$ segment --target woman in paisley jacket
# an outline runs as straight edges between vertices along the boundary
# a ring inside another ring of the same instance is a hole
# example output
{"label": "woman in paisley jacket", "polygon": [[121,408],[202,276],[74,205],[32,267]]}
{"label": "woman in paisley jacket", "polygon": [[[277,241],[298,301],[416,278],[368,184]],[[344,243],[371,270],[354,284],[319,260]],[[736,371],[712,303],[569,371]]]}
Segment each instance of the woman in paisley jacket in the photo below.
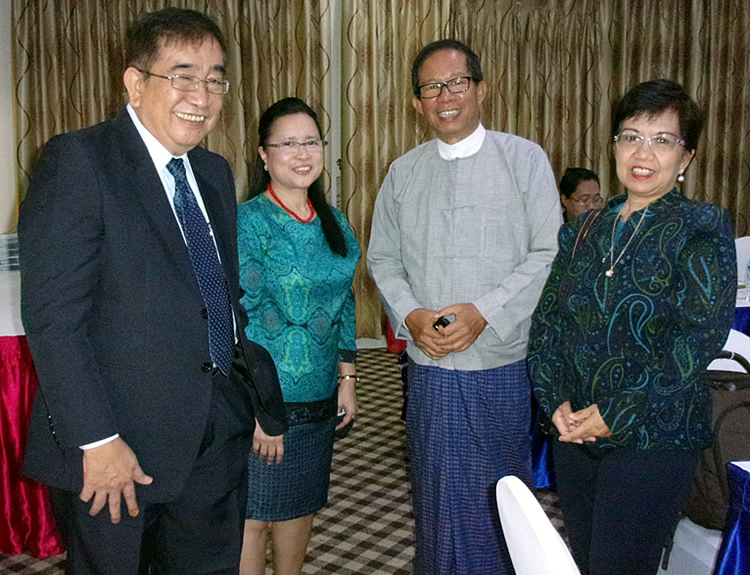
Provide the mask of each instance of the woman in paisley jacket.
{"label": "woman in paisley jacket", "polygon": [[554,446],[554,461],[563,518],[575,559],[583,575],[655,575],[664,544],[690,488],[699,451],[711,443],[711,400],[702,382],[703,372],[725,343],[733,318],[736,289],[734,237],[727,210],[683,197],[676,188],[693,158],[703,123],[703,112],[680,85],[666,79],[642,83],[626,94],[615,111],[613,137],[617,176],[627,192],[608,201],[602,210],[571,221],[562,227],[559,236],[560,249],[532,320],[528,362],[535,396],[560,435]]}
{"label": "woman in paisley jacket", "polygon": [[285,98],[272,105],[262,116],[259,123],[259,156],[251,176],[250,200],[239,206],[237,224],[242,303],[248,315],[247,337],[267,348],[274,360],[279,374],[289,427],[281,446],[268,450],[264,441],[253,444],[256,454],[249,457],[249,486],[241,574],[264,574],[268,527],[273,530],[272,551],[275,574],[293,574],[301,571],[315,513],[327,503],[335,429],[343,429],[356,416],[355,376],[355,320],[352,281],[361,250],[344,215],[327,204],[321,180],[325,145],[317,116],[309,106],[297,98]]}

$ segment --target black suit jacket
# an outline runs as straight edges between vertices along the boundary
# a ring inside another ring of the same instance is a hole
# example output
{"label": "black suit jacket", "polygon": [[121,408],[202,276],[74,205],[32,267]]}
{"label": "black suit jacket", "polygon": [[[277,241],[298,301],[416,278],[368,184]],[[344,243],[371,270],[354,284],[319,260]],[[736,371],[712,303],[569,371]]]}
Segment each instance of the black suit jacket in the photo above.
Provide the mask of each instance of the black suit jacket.
{"label": "black suit jacket", "polygon": [[[155,478],[151,486],[137,488],[145,501],[167,501],[176,497],[197,456],[204,433],[213,391],[205,308],[181,232],[151,157],[126,110],[113,120],[84,130],[54,137],[48,142],[36,167],[18,220],[22,284],[22,316],[40,382],[26,448],[25,473],[52,486],[78,491],[82,484],[82,446],[118,433],[134,451],[144,471]],[[265,349],[245,339],[246,317],[240,304],[236,239],[236,203],[232,173],[224,158],[198,147],[188,153],[215,235],[238,325],[238,339],[252,377],[232,402],[232,408],[247,415],[248,428],[256,416],[266,432],[275,436],[287,430],[283,402],[274,363]]]}

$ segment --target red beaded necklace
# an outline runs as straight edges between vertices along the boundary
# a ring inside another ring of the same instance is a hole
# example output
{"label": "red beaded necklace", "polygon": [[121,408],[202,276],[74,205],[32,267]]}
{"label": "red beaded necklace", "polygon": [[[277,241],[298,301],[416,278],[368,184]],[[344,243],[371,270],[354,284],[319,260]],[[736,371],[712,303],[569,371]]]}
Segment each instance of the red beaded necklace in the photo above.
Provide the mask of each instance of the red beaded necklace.
{"label": "red beaded necklace", "polygon": [[313,219],[315,215],[315,211],[309,197],[307,198],[307,202],[310,212],[309,218],[304,219],[302,218],[284,204],[278,197],[275,193],[270,183],[266,186],[271,195],[278,204],[290,215],[295,219],[301,223],[309,223]]}

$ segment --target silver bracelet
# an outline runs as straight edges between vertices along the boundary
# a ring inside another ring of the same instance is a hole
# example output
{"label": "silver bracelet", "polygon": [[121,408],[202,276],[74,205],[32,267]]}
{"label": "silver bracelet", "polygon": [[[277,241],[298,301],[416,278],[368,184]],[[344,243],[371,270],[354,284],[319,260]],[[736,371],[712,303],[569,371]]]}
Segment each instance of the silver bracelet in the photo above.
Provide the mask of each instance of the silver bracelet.
{"label": "silver bracelet", "polygon": [[348,374],[346,375],[339,375],[338,378],[339,381],[350,380],[354,380],[357,384],[360,380],[360,378],[355,375]]}

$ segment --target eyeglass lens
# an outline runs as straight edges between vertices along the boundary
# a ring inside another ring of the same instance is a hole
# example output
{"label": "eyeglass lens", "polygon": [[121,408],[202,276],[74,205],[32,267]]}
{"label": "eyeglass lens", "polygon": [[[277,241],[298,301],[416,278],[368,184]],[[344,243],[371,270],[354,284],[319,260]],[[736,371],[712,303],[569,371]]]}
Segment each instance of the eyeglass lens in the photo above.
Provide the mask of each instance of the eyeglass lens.
{"label": "eyeglass lens", "polygon": [[615,136],[615,143],[620,147],[626,149],[633,149],[640,148],[646,141],[652,149],[656,151],[671,151],[678,145],[685,143],[670,134],[659,134],[649,137],[634,133],[624,132]]}
{"label": "eyeglass lens", "polygon": [[585,206],[583,205],[595,206],[599,205],[603,202],[603,198],[598,195],[594,196],[588,197],[578,199],[572,198],[574,202],[580,205]]}
{"label": "eyeglass lens", "polygon": [[194,76],[176,75],[170,80],[173,88],[183,91],[194,91],[198,89],[201,84],[205,85],[208,92],[216,94],[223,94],[227,92],[229,84],[227,80],[211,79],[203,80]]}
{"label": "eyeglass lens", "polygon": [[301,149],[311,153],[321,153],[327,143],[325,140],[311,140],[306,142],[297,142],[291,141],[274,144],[268,144],[266,145],[288,153],[298,153]]}

